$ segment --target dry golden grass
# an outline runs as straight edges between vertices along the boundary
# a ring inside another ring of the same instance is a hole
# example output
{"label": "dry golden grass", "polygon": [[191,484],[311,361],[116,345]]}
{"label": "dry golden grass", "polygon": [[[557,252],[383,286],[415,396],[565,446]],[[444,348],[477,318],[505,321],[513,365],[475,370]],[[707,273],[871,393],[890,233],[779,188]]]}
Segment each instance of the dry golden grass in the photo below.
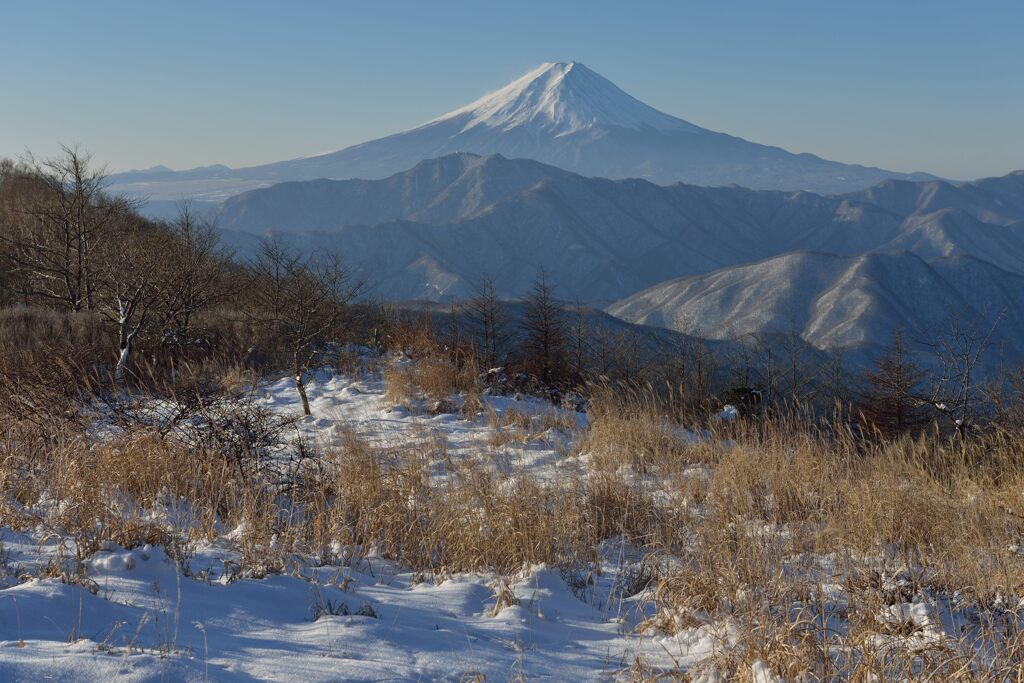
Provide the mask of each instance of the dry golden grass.
{"label": "dry golden grass", "polygon": [[590,559],[602,529],[593,517],[595,491],[578,483],[570,488],[543,485],[525,478],[508,481],[469,463],[456,470],[441,484],[428,482],[429,454],[402,453],[382,454],[356,442],[335,456],[334,504],[331,516],[331,534],[343,542],[367,549],[373,547],[378,553],[405,563],[413,569],[438,572],[487,570],[510,572],[539,561],[559,565]]}
{"label": "dry golden grass", "polygon": [[537,415],[531,415],[524,410],[509,409],[499,413],[492,407],[487,407],[485,411],[489,428],[487,443],[490,448],[499,449],[510,445],[523,444],[533,441],[550,441],[551,432],[559,431],[565,434],[576,434],[577,426],[574,415],[558,410],[553,406]]}
{"label": "dry golden grass", "polygon": [[[654,595],[659,613],[645,627],[672,632],[721,619],[733,624],[732,639],[712,663],[728,679],[748,680],[752,663],[761,661],[786,680],[808,673],[817,681],[840,676],[852,680],[1016,680],[1024,660],[1024,641],[1016,606],[1005,612],[996,604],[1015,605],[1024,593],[1024,557],[1014,550],[1024,532],[1019,510],[1023,469],[1014,440],[1003,435],[963,445],[935,435],[892,443],[858,443],[848,434],[827,434],[783,423],[732,428],[732,447],[710,457],[711,479],[705,507],[690,519],[693,544],[680,554],[684,566],[661,581]],[[961,610],[980,615],[979,625],[933,643],[907,640],[921,629],[914,623],[882,623],[876,615],[893,604],[913,601],[923,593],[936,601],[936,611],[948,610],[955,595]],[[844,601],[829,600],[827,587],[840,576],[873,578],[848,581]],[[827,617],[840,617],[851,626],[842,634],[821,628]],[[883,576],[905,575],[908,587],[898,596]],[[809,556],[828,559],[829,571],[806,560]],[[978,649],[992,648],[990,658]]]}
{"label": "dry golden grass", "polygon": [[[215,536],[218,516],[236,496],[226,460],[202,456],[174,446],[148,433],[137,433],[100,445],[87,444],[83,438],[70,435],[47,453],[47,460],[28,462],[11,455],[4,459],[0,477],[10,496],[0,508],[0,523],[16,529],[37,528],[73,540],[73,563],[59,566],[66,578],[82,570],[82,562],[108,542],[128,547],[150,544],[166,545],[172,554],[191,541]],[[176,524],[162,523],[149,514],[156,511],[178,518]]]}
{"label": "dry golden grass", "polygon": [[531,416],[522,411],[510,409],[500,413],[490,407],[487,409],[488,425],[490,429],[488,439],[488,445],[492,448],[499,448],[512,444],[522,444],[529,440],[533,424]]}
{"label": "dry golden grass", "polygon": [[384,375],[387,388],[385,397],[388,402],[397,405],[407,405],[416,397],[417,388],[413,380],[412,372],[405,367],[391,366],[386,369]]}
{"label": "dry golden grass", "polygon": [[[580,450],[591,455],[588,475],[544,483],[523,474],[509,479],[469,460],[452,465],[441,442],[424,439],[419,446],[377,447],[348,434],[343,446],[323,456],[282,495],[219,453],[202,452],[142,430],[96,445],[72,422],[42,438],[35,423],[4,415],[0,454],[0,523],[17,529],[40,528],[74,540],[77,553],[51,571],[67,579],[83,571],[83,560],[103,544],[162,543],[184,557],[191,542],[235,527],[242,558],[239,571],[252,575],[292,571],[300,557],[327,559],[340,542],[354,556],[372,552],[425,574],[485,570],[505,576],[540,561],[571,571],[590,571],[602,540],[620,536],[650,553],[652,586],[647,594],[655,613],[639,630],[673,633],[703,626],[729,632],[715,656],[705,664],[732,680],[749,680],[756,661],[788,680],[807,674],[814,680],[1013,680],[1024,664],[1024,635],[1016,606],[1024,594],[1024,433],[1005,428],[963,444],[933,433],[893,442],[858,439],[850,431],[817,429],[788,419],[719,425],[698,441],[683,437],[677,416],[653,395],[594,392],[590,429],[580,436]],[[411,397],[444,396],[465,388],[470,373],[437,361],[392,371],[390,389]],[[885,609],[926,598],[942,609],[971,615],[963,632],[934,641],[915,640],[922,628],[911,621],[882,619]],[[492,445],[532,439],[550,429],[574,429],[565,417],[511,411],[491,414]],[[639,661],[633,669],[638,679],[686,674],[651,670]],[[187,523],[162,517],[153,511],[187,510]],[[512,603],[499,580],[495,608]],[[437,462],[449,462],[444,478],[432,477]]]}
{"label": "dry golden grass", "polygon": [[394,404],[409,405],[414,399],[424,399],[436,401],[444,400],[454,395],[463,394],[468,403],[479,406],[479,389],[476,383],[477,367],[472,358],[459,366],[440,355],[432,355],[411,363],[389,366],[384,373],[387,386],[386,399]]}
{"label": "dry golden grass", "polygon": [[665,474],[676,471],[694,461],[694,449],[689,446],[682,427],[650,391],[628,391],[624,396],[609,387],[595,387],[592,395],[590,411],[591,427],[578,448],[589,454],[596,469],[605,472],[616,472],[626,467],[639,474],[656,471]]}

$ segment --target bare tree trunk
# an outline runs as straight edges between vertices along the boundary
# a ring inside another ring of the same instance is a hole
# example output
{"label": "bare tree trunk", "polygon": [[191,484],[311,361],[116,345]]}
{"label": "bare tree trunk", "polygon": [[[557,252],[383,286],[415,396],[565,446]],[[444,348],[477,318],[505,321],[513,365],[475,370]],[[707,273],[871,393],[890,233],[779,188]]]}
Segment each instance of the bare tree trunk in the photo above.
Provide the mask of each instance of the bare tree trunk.
{"label": "bare tree trunk", "polygon": [[310,416],[311,414],[307,393],[305,387],[304,379],[305,370],[299,359],[297,354],[293,356],[295,385],[301,399],[304,415]]}
{"label": "bare tree trunk", "polygon": [[309,396],[306,395],[306,386],[302,379],[302,375],[300,374],[295,376],[295,388],[299,390],[299,397],[302,398],[302,414],[305,415],[313,415],[309,410]]}
{"label": "bare tree trunk", "polygon": [[295,381],[296,387],[301,399],[303,408],[304,415],[309,416],[311,413],[307,394],[306,392],[302,374],[301,372],[295,375]]}
{"label": "bare tree trunk", "polygon": [[118,384],[123,383],[127,375],[130,371],[130,359],[133,341],[135,336],[135,331],[126,335],[122,335],[118,360],[115,367],[115,380]]}

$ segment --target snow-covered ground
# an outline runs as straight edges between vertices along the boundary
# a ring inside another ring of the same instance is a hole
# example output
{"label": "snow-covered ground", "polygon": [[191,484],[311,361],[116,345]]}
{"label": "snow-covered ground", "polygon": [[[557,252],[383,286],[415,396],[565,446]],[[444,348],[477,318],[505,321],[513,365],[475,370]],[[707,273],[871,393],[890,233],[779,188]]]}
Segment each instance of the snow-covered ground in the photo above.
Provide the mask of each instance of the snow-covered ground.
{"label": "snow-covered ground", "polygon": [[[598,566],[583,585],[544,565],[527,567],[509,578],[483,573],[425,576],[378,557],[350,559],[340,547],[337,556],[303,564],[294,574],[242,579],[232,573],[239,556],[229,529],[217,540],[198,544],[183,573],[162,547],[108,547],[87,560],[88,582],[68,585],[55,578],[20,580],[18,575],[39,577],[71,541],[36,531],[1,530],[0,538],[8,571],[0,597],[0,680],[503,680],[516,677],[572,680],[620,678],[637,660],[668,669],[705,656],[716,640],[714,633],[670,637],[637,635],[635,625],[649,614],[644,595],[622,596],[623,583],[636,572],[643,554],[620,538],[603,543]],[[326,450],[353,434],[389,448],[443,439],[445,458],[433,464],[438,477],[446,467],[466,458],[505,475],[550,479],[583,472],[584,466],[570,448],[576,431],[586,427],[587,417],[533,397],[485,396],[485,410],[474,418],[404,408],[386,400],[383,381],[358,381],[324,372],[308,387],[313,415],[298,421],[296,435]],[[256,401],[282,415],[301,414],[301,404],[290,378],[259,387]],[[524,437],[494,444],[494,431],[512,417],[529,417]]]}
{"label": "snow-covered ground", "polygon": [[[357,553],[338,543],[327,556],[307,557],[296,554],[291,570],[258,578],[241,570],[240,529],[223,529],[214,540],[198,540],[185,558],[172,559],[173,548],[106,546],[85,561],[86,579],[66,582],[53,569],[75,551],[70,539],[43,528],[0,530],[0,681],[77,680],[239,680],[386,681],[409,680],[615,680],[634,677],[637,671],[683,671],[714,656],[740,639],[735,622],[716,616],[656,612],[651,588],[637,581],[652,558],[620,536],[603,541],[585,577],[543,565],[526,566],[506,577],[491,573],[415,572],[370,550]],[[534,397],[484,396],[482,410],[464,416],[457,396],[439,413],[424,399],[396,406],[378,372],[363,373],[364,380],[323,371],[308,386],[312,415],[297,420],[288,435],[326,453],[354,436],[389,453],[413,448],[432,455],[429,473],[440,483],[450,471],[467,462],[506,478],[528,477],[548,484],[591,475],[589,456],[576,447],[589,426],[587,416]],[[898,596],[872,614],[879,631],[870,642],[877,650],[938,648],[981,624],[976,614],[899,576],[883,576],[883,590]],[[813,570],[828,606],[828,630],[843,634],[850,596],[832,560],[822,555],[800,571]],[[291,378],[261,384],[252,394],[255,402],[279,416],[301,416],[301,405]],[[780,682],[769,665],[757,659],[749,666],[748,681]],[[669,497],[651,476],[623,473],[624,479]],[[702,437],[677,427],[669,433],[682,444],[698,444]],[[677,624],[672,629],[637,628],[651,617]],[[695,680],[716,680],[713,667],[694,668]],[[699,483],[709,475],[699,463],[684,470]],[[733,420],[737,412],[727,406],[718,419]]]}
{"label": "snow-covered ground", "polygon": [[[298,575],[226,581],[219,577],[204,581],[184,577],[161,548],[108,549],[88,561],[93,587],[36,579],[5,589],[0,604],[0,680],[364,680],[472,680],[476,675],[499,681],[518,676],[573,680],[616,677],[640,655],[666,665],[666,651],[685,660],[709,644],[632,636],[634,602],[611,605],[606,594],[614,592],[611,570],[594,589],[598,599],[580,600],[556,571],[542,566],[526,569],[507,586],[516,599],[498,603],[496,578],[477,574],[423,580],[383,560],[364,560],[356,566],[307,567]],[[191,563],[193,570],[220,566],[233,555],[226,545],[203,547]],[[15,561],[22,554],[35,557],[37,538],[6,534],[5,547]],[[622,561],[623,554],[612,544],[605,553],[607,562]]]}
{"label": "snow-covered ground", "polygon": [[[505,475],[523,474],[543,480],[569,473],[582,473],[582,463],[569,455],[573,431],[587,427],[586,414],[556,408],[544,399],[530,396],[486,396],[483,414],[469,420],[458,412],[430,413],[430,401],[414,401],[409,407],[386,400],[386,386],[382,380],[355,381],[345,376],[321,373],[309,391],[311,414],[297,424],[299,435],[321,451],[341,445],[350,433],[380,447],[412,446],[422,442],[443,442],[446,459],[435,463],[435,474],[443,477],[445,465],[467,459]],[[302,414],[301,404],[292,380],[285,378],[268,385],[256,394],[258,404],[282,414]],[[532,418],[526,441],[513,440],[496,448],[491,444],[496,425],[521,416]]]}

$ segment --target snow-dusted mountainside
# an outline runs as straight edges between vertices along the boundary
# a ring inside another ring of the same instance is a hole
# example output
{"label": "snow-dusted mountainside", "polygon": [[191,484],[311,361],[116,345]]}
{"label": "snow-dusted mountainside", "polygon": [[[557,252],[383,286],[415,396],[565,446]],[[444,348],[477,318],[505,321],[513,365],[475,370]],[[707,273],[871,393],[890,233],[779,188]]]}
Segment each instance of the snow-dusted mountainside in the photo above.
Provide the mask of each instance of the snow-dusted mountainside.
{"label": "snow-dusted mountainside", "polygon": [[382,180],[322,180],[281,183],[268,188],[246,192],[227,199],[221,206],[217,215],[217,224],[224,229],[257,232],[272,230],[287,232],[331,230],[343,225],[376,224],[398,219],[445,223],[473,216],[502,200],[520,193],[547,179],[572,176],[567,172],[529,160],[512,160],[499,156],[482,157],[468,154],[458,154],[421,162],[411,169]]}
{"label": "snow-dusted mountainside", "polygon": [[889,342],[895,330],[903,330],[910,344],[936,340],[955,321],[963,326],[978,323],[978,332],[1002,315],[994,336],[993,358],[1004,353],[1006,359],[1020,360],[1024,355],[1024,278],[980,260],[962,256],[926,260],[907,252],[843,256],[814,252],[794,252],[756,263],[724,269],[710,274],[666,281],[616,303],[606,310],[629,322],[661,326],[711,339],[738,339],[749,334],[794,332],[813,347],[827,351],[844,350],[856,356],[870,354]]}
{"label": "snow-dusted mountainside", "polygon": [[461,154],[425,161],[410,170],[380,181],[315,181],[283,184],[243,194],[226,201],[216,219],[227,240],[244,254],[267,230],[285,236],[302,249],[335,249],[363,272],[378,296],[440,300],[467,295],[482,275],[493,277],[503,297],[517,297],[528,290],[539,268],[546,268],[564,298],[611,302],[668,279],[705,273],[794,251],[810,250],[849,255],[879,250],[915,252],[924,258],[965,255],[988,261],[1014,273],[1024,270],[1024,173],[969,184],[890,182],[864,192],[843,196],[674,185],[665,188],[642,180],[609,180],[582,177],[532,161]]}
{"label": "snow-dusted mountainside", "polygon": [[706,186],[737,185],[758,189],[804,190],[829,193],[861,189],[887,178],[923,179],[925,174],[905,174],[825,160],[810,154],[797,154],[702,128],[645,105],[579,62],[545,64],[497,91],[409,131],[321,155],[239,169],[215,166],[174,173],[162,167],[113,175],[113,190],[154,199],[221,199],[243,191],[287,181],[327,178],[383,178],[411,167],[419,161],[458,152],[531,158],[585,175],[615,178],[643,177],[661,185],[679,181]]}

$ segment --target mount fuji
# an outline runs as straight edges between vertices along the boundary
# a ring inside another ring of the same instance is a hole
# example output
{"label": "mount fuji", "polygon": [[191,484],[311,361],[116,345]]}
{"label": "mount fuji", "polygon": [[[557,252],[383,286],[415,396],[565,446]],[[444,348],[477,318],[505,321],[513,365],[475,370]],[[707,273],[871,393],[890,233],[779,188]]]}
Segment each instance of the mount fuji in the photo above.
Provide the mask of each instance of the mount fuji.
{"label": "mount fuji", "polygon": [[796,154],[703,128],[650,107],[579,62],[544,64],[495,92],[411,130],[325,154],[234,170],[220,165],[175,172],[160,167],[111,176],[112,190],[153,200],[199,199],[216,202],[241,192],[286,181],[359,178],[380,179],[410,168],[420,161],[458,152],[532,159],[583,175],[613,178],[643,178],[659,184],[679,182],[708,186],[739,185],[754,189],[805,190],[821,193],[840,193],[862,189],[886,179],[922,180],[932,178],[926,174],[907,174],[829,161],[810,154]]}

